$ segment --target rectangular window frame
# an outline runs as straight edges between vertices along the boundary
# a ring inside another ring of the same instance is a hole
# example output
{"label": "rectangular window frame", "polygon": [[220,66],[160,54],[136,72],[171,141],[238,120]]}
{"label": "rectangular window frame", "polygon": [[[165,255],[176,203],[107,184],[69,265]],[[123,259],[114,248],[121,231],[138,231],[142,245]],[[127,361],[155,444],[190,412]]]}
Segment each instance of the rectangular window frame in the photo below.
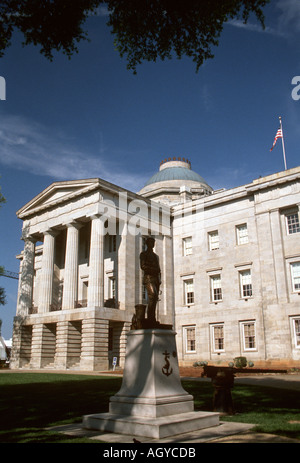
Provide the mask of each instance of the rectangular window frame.
{"label": "rectangular window frame", "polygon": [[210,280],[210,285],[211,295],[210,293],[211,298],[211,302],[217,303],[222,301],[223,299],[222,285],[221,278],[221,274],[215,274],[209,276]]}
{"label": "rectangular window frame", "polygon": [[216,323],[210,325],[211,340],[212,352],[217,354],[226,352],[225,351],[225,338],[224,323]]}
{"label": "rectangular window frame", "polygon": [[[253,297],[252,273],[251,269],[247,269],[239,270],[239,276],[240,292],[240,298],[246,300]],[[247,279],[246,278],[248,275],[248,279]],[[247,280],[248,280],[248,284],[247,281]]]}
{"label": "rectangular window frame", "polygon": [[183,249],[183,256],[188,256],[193,254],[192,241],[192,237],[190,236],[182,239]]}
{"label": "rectangular window frame", "polygon": [[292,285],[292,292],[295,293],[300,293],[300,261],[290,262],[291,277]]}
{"label": "rectangular window frame", "polygon": [[300,349],[300,316],[294,316],[296,317],[292,317],[292,332],[294,348],[296,349]]}
{"label": "rectangular window frame", "polygon": [[237,245],[239,246],[244,245],[249,243],[249,240],[248,227],[247,223],[243,223],[243,224],[236,225],[236,233]]}
{"label": "rectangular window frame", "polygon": [[[241,328],[242,344],[243,348],[243,352],[252,352],[257,351],[257,344],[256,339],[257,341],[256,332],[256,321],[254,320],[246,320],[248,321],[244,321],[240,322]],[[253,327],[254,333],[255,334],[247,333],[246,331],[246,327],[249,328],[250,326]],[[252,342],[253,346],[249,346]],[[248,344],[247,342],[248,339]]]}
{"label": "rectangular window frame", "polygon": [[216,230],[208,232],[208,245],[209,251],[214,251],[219,249],[219,244],[220,246],[219,239],[219,235],[218,230]]}
{"label": "rectangular window frame", "polygon": [[188,326],[184,326],[183,328],[184,332],[184,345],[185,353],[187,354],[192,353],[196,353],[196,325],[192,325]]}
{"label": "rectangular window frame", "polygon": [[[194,304],[195,297],[194,290],[194,278],[188,277],[190,278],[186,278],[183,280],[184,296],[184,304],[185,306],[189,306]],[[190,292],[189,290],[190,288]],[[192,288],[192,292],[191,290]]]}
{"label": "rectangular window frame", "polygon": [[285,217],[286,225],[287,235],[293,235],[297,233],[300,233],[300,226],[299,215],[299,211],[295,210],[294,211],[290,211],[285,213]]}

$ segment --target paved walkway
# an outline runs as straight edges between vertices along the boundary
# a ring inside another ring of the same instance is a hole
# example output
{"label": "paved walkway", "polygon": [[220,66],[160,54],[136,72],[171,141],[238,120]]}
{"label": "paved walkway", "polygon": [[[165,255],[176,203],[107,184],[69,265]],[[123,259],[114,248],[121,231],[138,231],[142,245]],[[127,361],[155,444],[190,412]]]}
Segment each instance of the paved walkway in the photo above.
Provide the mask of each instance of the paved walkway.
{"label": "paved walkway", "polygon": [[[220,421],[220,425],[218,426],[187,433],[166,438],[157,439],[144,437],[135,437],[140,442],[150,444],[172,444],[176,443],[187,444],[212,443],[300,443],[299,440],[292,439],[269,434],[250,432],[254,425],[242,423],[224,422]],[[60,432],[70,436],[82,437],[86,437],[106,443],[134,444],[133,440],[134,436],[130,435],[124,435],[83,429],[79,423],[70,425],[55,427],[48,429],[56,432]]]}
{"label": "paved walkway", "polygon": [[295,390],[300,392],[300,374],[277,374],[271,375],[272,374],[268,375],[247,376],[235,377],[235,383],[246,384],[251,384],[255,385],[273,387],[283,389]]}
{"label": "paved walkway", "polygon": [[[248,384],[253,385],[273,387],[283,389],[295,390],[300,392],[300,374],[264,374],[260,375],[251,375],[247,376],[242,375],[234,378],[235,384]],[[182,380],[207,381],[212,381],[207,378],[195,377],[181,377]]]}

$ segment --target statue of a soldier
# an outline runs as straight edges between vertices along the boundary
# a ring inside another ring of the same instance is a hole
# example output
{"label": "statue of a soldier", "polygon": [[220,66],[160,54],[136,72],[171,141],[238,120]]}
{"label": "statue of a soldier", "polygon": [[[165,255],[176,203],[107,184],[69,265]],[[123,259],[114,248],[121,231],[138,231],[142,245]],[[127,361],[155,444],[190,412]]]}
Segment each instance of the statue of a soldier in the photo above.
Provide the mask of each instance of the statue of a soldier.
{"label": "statue of a soldier", "polygon": [[147,291],[148,297],[147,316],[148,322],[156,322],[156,307],[159,295],[159,290],[161,283],[161,273],[159,261],[159,257],[153,251],[155,243],[155,239],[152,237],[147,237],[146,242],[147,247],[146,251],[141,252],[140,257],[140,266],[143,271],[143,283]]}

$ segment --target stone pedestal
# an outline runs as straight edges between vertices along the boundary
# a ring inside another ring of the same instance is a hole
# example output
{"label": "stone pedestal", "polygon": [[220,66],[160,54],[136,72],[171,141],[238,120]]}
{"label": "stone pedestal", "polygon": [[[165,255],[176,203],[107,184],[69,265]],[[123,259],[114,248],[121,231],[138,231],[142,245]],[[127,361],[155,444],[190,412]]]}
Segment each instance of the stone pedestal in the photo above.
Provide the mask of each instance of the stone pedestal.
{"label": "stone pedestal", "polygon": [[127,346],[122,386],[118,393],[110,398],[109,412],[105,413],[83,416],[83,424],[85,428],[146,437],[161,438],[214,426],[219,425],[219,413],[203,412],[194,412],[194,406],[193,397],[182,388],[179,371],[175,338],[176,333],[172,330],[156,329],[140,329],[130,331],[127,338]]}

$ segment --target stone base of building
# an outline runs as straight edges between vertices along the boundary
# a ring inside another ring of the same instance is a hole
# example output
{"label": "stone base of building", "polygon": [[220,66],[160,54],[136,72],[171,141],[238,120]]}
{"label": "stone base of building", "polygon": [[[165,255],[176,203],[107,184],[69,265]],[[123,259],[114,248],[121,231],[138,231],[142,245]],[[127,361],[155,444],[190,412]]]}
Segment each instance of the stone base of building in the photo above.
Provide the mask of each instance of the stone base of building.
{"label": "stone base of building", "polygon": [[14,321],[14,327],[13,346],[10,365],[11,369],[28,369],[37,370],[41,369],[54,370],[107,371],[111,366],[113,357],[117,358],[119,367],[124,367],[126,343],[126,334],[129,329],[130,321],[127,321],[125,312],[116,309],[104,308],[84,308],[79,310],[64,310],[35,315],[29,315],[22,318],[16,317]]}
{"label": "stone base of building", "polygon": [[172,330],[156,329],[131,330],[127,336],[127,345],[122,385],[118,393],[110,398],[109,412],[83,416],[83,424],[85,428],[147,437],[160,438],[219,425],[219,414],[208,412],[194,412],[194,406],[193,397],[182,388],[180,379],[175,338],[176,333]]}

